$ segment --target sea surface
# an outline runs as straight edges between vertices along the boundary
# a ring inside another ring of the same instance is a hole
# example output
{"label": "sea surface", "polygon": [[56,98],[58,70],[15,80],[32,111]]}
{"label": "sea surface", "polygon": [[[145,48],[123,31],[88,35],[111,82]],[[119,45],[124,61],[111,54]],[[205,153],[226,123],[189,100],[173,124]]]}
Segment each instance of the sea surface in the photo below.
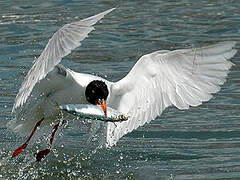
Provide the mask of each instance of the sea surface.
{"label": "sea surface", "polygon": [[[214,98],[198,107],[191,108],[185,111],[174,108],[168,108],[161,116],[131,133],[126,135],[111,149],[96,149],[86,143],[86,134],[88,125],[82,126],[81,120],[69,121],[66,125],[61,127],[54,142],[53,152],[40,163],[35,162],[34,152],[47,146],[50,132],[47,128],[36,134],[27,149],[16,158],[11,158],[12,152],[25,141],[27,137],[21,137],[8,129],[5,124],[15,117],[11,113],[15,97],[25,76],[32,65],[34,60],[38,57],[53,33],[66,23],[73,22],[94,15],[110,8],[117,7],[115,11],[107,15],[100,23],[96,24],[95,29],[82,44],[82,45],[61,61],[63,65],[76,71],[90,73],[104,77],[114,82],[125,76],[140,57],[145,54],[162,49],[172,50],[184,48],[199,47],[224,41],[233,40],[238,42],[236,49],[240,50],[240,4],[238,0],[141,0],[124,1],[102,0],[89,1],[83,0],[66,0],[44,1],[34,0],[28,1],[6,0],[0,2],[1,9],[0,14],[0,179],[112,179],[134,179],[147,180],[176,179],[180,180],[189,179],[219,179],[240,179],[240,52],[231,60],[235,65],[229,74],[227,81],[222,87],[221,91],[213,96]],[[40,138],[39,133],[44,133],[46,138]]]}

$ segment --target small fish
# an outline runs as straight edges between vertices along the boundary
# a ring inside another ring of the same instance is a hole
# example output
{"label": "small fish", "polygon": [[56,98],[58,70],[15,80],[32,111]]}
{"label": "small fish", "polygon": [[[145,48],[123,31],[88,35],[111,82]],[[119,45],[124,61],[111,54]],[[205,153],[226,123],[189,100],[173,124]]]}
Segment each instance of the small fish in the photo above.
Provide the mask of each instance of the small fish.
{"label": "small fish", "polygon": [[109,122],[116,122],[127,121],[129,117],[126,115],[116,110],[109,107],[107,109],[107,117],[105,117],[105,115],[103,111],[100,106],[93,105],[87,104],[66,104],[58,106],[60,109],[72,114],[76,115],[83,118],[87,118],[97,120]]}

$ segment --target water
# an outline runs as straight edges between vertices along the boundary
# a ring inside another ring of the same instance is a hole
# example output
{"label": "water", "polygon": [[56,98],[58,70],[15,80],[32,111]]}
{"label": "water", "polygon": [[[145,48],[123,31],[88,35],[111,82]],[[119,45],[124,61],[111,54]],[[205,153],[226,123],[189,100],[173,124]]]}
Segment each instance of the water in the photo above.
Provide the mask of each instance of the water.
{"label": "water", "polygon": [[236,0],[211,0],[193,1],[189,0],[169,1],[154,0],[120,1],[103,0],[89,1],[50,1],[42,3],[36,0],[23,2],[22,1],[1,1],[0,24],[0,120],[0,179],[55,179],[59,177],[63,179],[203,179],[235,179],[240,178],[240,126],[239,119],[240,105],[239,101],[240,93],[240,68],[239,64],[240,52],[232,60],[236,65],[232,69],[227,82],[222,86],[222,90],[209,102],[187,111],[180,111],[174,108],[167,109],[161,117],[127,135],[120,140],[117,145],[109,150],[87,151],[85,146],[86,137],[82,131],[83,128],[78,121],[69,122],[67,127],[61,129],[54,143],[54,152],[40,163],[34,162],[34,152],[46,146],[47,142],[38,138],[38,134],[33,140],[28,149],[15,159],[10,158],[12,151],[25,140],[7,129],[5,124],[12,118],[11,111],[16,94],[25,75],[32,65],[33,60],[38,57],[50,37],[63,24],[81,19],[113,7],[118,7],[117,10],[105,17],[102,23],[96,25],[96,30],[83,42],[83,46],[77,49],[63,60],[64,65],[77,71],[94,73],[114,81],[120,79],[126,74],[141,55],[161,49],[177,49],[186,47],[199,46],[227,40],[233,40],[238,41],[237,50],[240,46],[240,31],[239,27],[240,17],[240,3]]}

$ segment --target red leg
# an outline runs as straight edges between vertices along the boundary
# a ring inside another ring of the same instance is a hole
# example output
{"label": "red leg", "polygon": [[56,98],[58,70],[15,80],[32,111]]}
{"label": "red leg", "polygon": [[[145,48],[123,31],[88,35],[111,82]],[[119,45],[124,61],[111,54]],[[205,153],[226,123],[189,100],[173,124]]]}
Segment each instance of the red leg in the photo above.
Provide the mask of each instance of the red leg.
{"label": "red leg", "polygon": [[39,161],[37,162],[41,161],[41,159],[45,157],[50,153],[50,149],[52,146],[53,141],[55,136],[55,134],[59,126],[59,123],[57,123],[54,127],[51,135],[50,142],[50,147],[44,150],[40,151],[37,153],[36,154],[36,161]]}
{"label": "red leg", "polygon": [[44,119],[44,116],[42,119],[37,122],[29,137],[28,138],[25,143],[18,148],[14,151],[12,157],[15,157],[20,154],[23,150],[24,149],[26,148],[33,135],[34,135],[37,129],[37,126],[38,128]]}

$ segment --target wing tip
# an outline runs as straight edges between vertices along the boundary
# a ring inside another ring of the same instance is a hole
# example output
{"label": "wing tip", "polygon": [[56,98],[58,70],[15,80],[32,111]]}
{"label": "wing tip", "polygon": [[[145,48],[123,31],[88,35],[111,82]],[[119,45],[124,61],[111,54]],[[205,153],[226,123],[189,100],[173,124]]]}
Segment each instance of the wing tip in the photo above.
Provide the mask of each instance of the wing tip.
{"label": "wing tip", "polygon": [[106,15],[110,13],[111,12],[117,8],[112,8],[110,9],[109,9],[96,15],[91,16],[80,21],[81,22],[83,23],[87,26],[92,26],[98,22],[100,20]]}
{"label": "wing tip", "polygon": [[237,43],[237,41],[225,41],[231,45],[231,47],[235,47]]}
{"label": "wing tip", "polygon": [[117,8],[118,7],[114,7],[114,8],[109,9],[103,12],[107,12],[105,13],[107,14],[111,12]]}
{"label": "wing tip", "polygon": [[219,42],[215,45],[219,45],[224,46],[228,45],[230,48],[231,49],[236,46],[237,42],[238,41],[222,41],[220,42]]}
{"label": "wing tip", "polygon": [[[220,42],[219,45],[226,46],[227,46],[229,50],[236,50],[234,47],[236,46],[237,42],[238,41],[222,41],[224,42]],[[237,52],[238,51],[236,51],[236,52]],[[234,55],[235,55],[235,54],[234,53]]]}
{"label": "wing tip", "polygon": [[232,57],[235,56],[238,51],[237,49],[232,49]]}
{"label": "wing tip", "polygon": [[101,13],[99,14],[103,14],[103,16],[111,12],[117,8],[118,7],[114,7],[114,8],[109,9],[105,11],[104,11]]}

